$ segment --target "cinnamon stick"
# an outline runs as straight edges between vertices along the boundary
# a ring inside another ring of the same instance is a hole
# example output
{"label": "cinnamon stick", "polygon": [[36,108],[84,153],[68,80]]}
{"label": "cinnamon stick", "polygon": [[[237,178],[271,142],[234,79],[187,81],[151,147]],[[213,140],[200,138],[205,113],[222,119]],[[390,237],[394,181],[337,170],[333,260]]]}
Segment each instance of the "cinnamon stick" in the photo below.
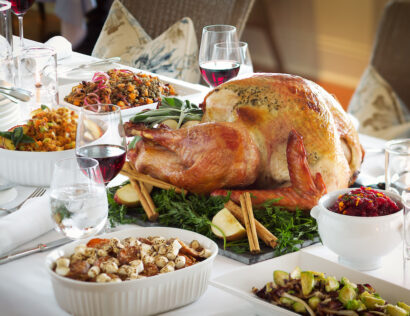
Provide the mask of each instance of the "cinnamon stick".
{"label": "cinnamon stick", "polygon": [[[275,248],[277,244],[277,237],[274,236],[266,227],[262,225],[259,221],[255,220],[255,224],[256,230],[258,237],[262,239],[266,245]],[[244,226],[245,224],[241,209],[237,204],[230,200],[224,205]]]}
{"label": "cinnamon stick", "polygon": [[[133,179],[139,181],[146,183],[148,183],[156,187],[168,190],[170,189],[174,189],[176,193],[180,193],[184,191],[183,190],[173,185],[144,174],[138,172],[132,167],[130,167],[130,163],[126,162],[123,167],[120,173]],[[185,189],[184,192],[188,192]]]}
{"label": "cinnamon stick", "polygon": [[138,183],[140,187],[142,194],[143,195],[151,210],[153,211],[152,220],[149,218],[150,221],[156,221],[159,215],[159,213],[155,210],[156,208],[154,203],[152,199],[143,182],[139,181]]}
{"label": "cinnamon stick", "polygon": [[252,205],[250,193],[249,192],[245,192],[244,194],[245,204],[248,216],[249,216],[250,227],[255,248],[255,252],[260,252],[260,247],[255,225],[255,219],[254,217]]}
{"label": "cinnamon stick", "polygon": [[254,239],[252,232],[251,227],[249,216],[244,195],[240,195],[240,201],[242,214],[245,224],[246,231],[248,239],[250,249],[251,253],[255,253],[259,251],[257,251],[257,246]]}
{"label": "cinnamon stick", "polygon": [[147,202],[146,198],[142,192],[140,187],[137,182],[132,179],[130,179],[130,182],[133,187],[136,191],[139,199],[147,216],[150,222],[151,221],[155,221],[157,218],[159,213],[155,212],[155,209],[151,209],[151,207],[149,203]]}

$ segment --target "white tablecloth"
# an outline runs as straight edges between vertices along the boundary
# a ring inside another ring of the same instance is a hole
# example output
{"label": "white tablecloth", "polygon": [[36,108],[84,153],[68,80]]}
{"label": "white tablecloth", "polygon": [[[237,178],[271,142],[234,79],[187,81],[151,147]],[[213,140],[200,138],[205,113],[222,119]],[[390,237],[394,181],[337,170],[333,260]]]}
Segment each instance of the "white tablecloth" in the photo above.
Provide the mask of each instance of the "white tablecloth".
{"label": "white tablecloth", "polygon": [[[39,253],[0,266],[0,315],[38,315],[49,316],[68,315],[57,304],[44,263],[46,253]],[[198,300],[192,304],[165,314],[166,315],[254,315],[253,307],[248,303],[209,285],[209,287],[205,294]],[[382,268],[368,273],[374,276],[385,279],[397,284],[410,288],[409,284],[405,277],[401,248],[399,246],[393,253],[384,259]],[[374,180],[384,175],[384,153],[369,154],[365,157],[362,169],[362,174],[371,176],[367,179]],[[243,266],[243,264],[222,256],[217,256],[211,278],[214,278],[236,268]],[[307,248],[309,252],[337,263],[337,256],[319,244]],[[61,238],[56,232],[52,231],[25,245],[19,249],[23,249],[41,243]],[[384,141],[361,135],[361,143],[368,148],[383,148]],[[77,62],[81,63],[92,58],[75,53],[66,63]],[[22,199],[31,192],[32,188],[18,187],[19,199]],[[70,79],[63,79],[60,84],[70,83]]]}

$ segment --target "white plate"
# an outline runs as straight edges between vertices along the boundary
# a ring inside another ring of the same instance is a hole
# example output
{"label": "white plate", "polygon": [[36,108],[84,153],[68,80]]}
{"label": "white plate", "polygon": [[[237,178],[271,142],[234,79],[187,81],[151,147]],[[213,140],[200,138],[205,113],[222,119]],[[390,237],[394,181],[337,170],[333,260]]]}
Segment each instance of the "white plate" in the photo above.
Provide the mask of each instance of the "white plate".
{"label": "white plate", "polygon": [[242,268],[237,269],[233,271],[211,280],[212,285],[241,298],[251,303],[258,312],[262,315],[297,315],[291,311],[278,307],[259,298],[251,292],[252,286],[260,289],[268,282],[272,282],[274,270],[282,270],[291,272],[297,265],[303,270],[310,270],[322,272],[329,276],[334,276],[339,279],[344,276],[354,283],[367,283],[373,286],[383,299],[393,303],[400,301],[410,303],[410,290],[402,287],[374,277],[348,268],[303,251],[290,254]]}
{"label": "white plate", "polygon": [[[178,95],[174,96],[185,100],[191,96],[196,100],[194,101],[198,103],[203,100],[203,96],[209,89],[203,86],[186,83],[182,84],[177,80],[169,78],[165,78],[159,75],[153,74],[148,72],[142,71],[137,70],[133,68],[121,65],[116,64],[97,71],[106,71],[115,68],[128,69],[137,73],[146,73],[150,75],[157,76],[162,82],[170,84],[173,86],[177,94]],[[60,104],[68,107],[76,111],[80,111],[81,107],[79,107],[65,101],[64,99],[72,90],[74,86],[78,85],[78,83],[74,84],[70,84],[62,85],[59,88],[59,92]],[[146,109],[155,109],[158,103],[153,103],[151,104],[143,105],[129,109],[125,109],[121,111],[123,117],[129,117]],[[98,70],[94,70],[91,72],[85,72],[82,80],[87,81],[91,81],[93,74]]]}
{"label": "white plate", "polygon": [[[73,87],[77,84],[69,84],[67,85],[63,85],[59,87],[59,91],[60,105],[63,105],[75,111],[80,111],[82,107],[79,107],[65,101],[64,100],[65,97],[72,91],[72,87]],[[121,110],[121,113],[122,117],[129,117],[133,115],[146,109],[155,109],[157,105],[157,103],[151,103],[153,104],[142,105],[137,107],[126,109]]]}
{"label": "white plate", "polygon": [[87,243],[87,240],[82,240],[71,243],[51,252],[46,259],[46,267],[50,276],[57,301],[61,308],[73,315],[101,316],[148,315],[156,314],[191,303],[199,298],[206,291],[214,260],[218,251],[217,245],[210,239],[197,233],[181,229],[165,227],[151,227],[143,228],[139,227],[120,231],[100,236],[108,238],[116,237],[120,239],[132,237],[162,236],[166,238],[177,237],[186,243],[195,239],[212,252],[211,256],[205,260],[187,268],[138,280],[134,280],[117,283],[93,283],[74,280],[60,276],[51,270],[52,263],[61,256],[70,256],[77,245]]}

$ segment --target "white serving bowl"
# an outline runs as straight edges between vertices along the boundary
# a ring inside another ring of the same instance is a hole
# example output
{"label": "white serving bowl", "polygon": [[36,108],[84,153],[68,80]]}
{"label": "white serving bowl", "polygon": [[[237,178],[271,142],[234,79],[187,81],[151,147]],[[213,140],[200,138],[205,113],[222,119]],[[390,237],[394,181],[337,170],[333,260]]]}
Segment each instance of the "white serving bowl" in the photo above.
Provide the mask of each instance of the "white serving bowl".
{"label": "white serving bowl", "polygon": [[52,265],[58,257],[71,255],[77,245],[86,243],[87,240],[76,241],[52,251],[46,258],[46,268],[50,274],[55,296],[60,307],[69,313],[78,316],[82,315],[95,316],[114,315],[118,316],[129,315],[147,315],[161,313],[194,302],[204,293],[208,285],[214,260],[218,251],[217,245],[210,239],[200,234],[185,230],[165,227],[154,227],[144,228],[140,227],[120,231],[100,236],[104,238],[116,237],[120,239],[132,237],[162,236],[166,238],[177,237],[186,243],[196,239],[205,247],[211,250],[212,254],[209,258],[192,266],[179,270],[146,278],[116,283],[92,283],[79,281],[59,276],[52,269]]}
{"label": "white serving bowl", "polygon": [[34,152],[16,151],[0,148],[0,177],[20,185],[33,186],[48,186],[50,185],[55,162],[62,159],[75,157],[75,149],[69,150],[50,152]]}
{"label": "white serving bowl", "polygon": [[376,190],[385,194],[398,204],[402,210],[390,215],[371,217],[365,217],[344,215],[333,212],[328,209],[337,199],[339,195],[349,192],[354,189],[344,189],[329,193],[322,197],[319,201],[318,205],[311,210],[311,216],[317,220],[319,232],[323,244],[339,256],[339,262],[344,265],[363,271],[376,269],[381,266],[381,258],[389,253],[401,243],[402,239],[403,217],[403,212],[400,197],[394,193],[381,190]]}

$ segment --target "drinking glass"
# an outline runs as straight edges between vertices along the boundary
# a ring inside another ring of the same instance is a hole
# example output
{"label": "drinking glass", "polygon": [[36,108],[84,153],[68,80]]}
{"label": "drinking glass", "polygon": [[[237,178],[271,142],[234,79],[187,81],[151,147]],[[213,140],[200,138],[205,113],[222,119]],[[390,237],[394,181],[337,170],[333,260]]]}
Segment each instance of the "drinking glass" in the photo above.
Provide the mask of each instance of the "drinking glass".
{"label": "drinking glass", "polygon": [[104,183],[107,185],[119,172],[122,168],[125,162],[126,154],[126,138],[123,126],[120,109],[118,106],[110,104],[95,104],[82,107],[79,117],[78,122],[76,140],[76,153],[77,157],[87,157],[96,159],[99,163]]}
{"label": "drinking glass", "polygon": [[68,158],[56,162],[53,173],[50,189],[50,200],[52,216],[57,231],[72,239],[80,239],[95,235],[103,229],[107,221],[108,213],[108,205],[106,191],[99,166],[98,161],[94,159],[86,158]]}
{"label": "drinking glass", "polygon": [[43,104],[52,107],[57,106],[59,101],[58,94],[57,71],[57,59],[55,50],[43,47],[31,47],[24,50],[15,56],[16,77],[15,81],[17,88],[23,88],[32,92],[34,96],[29,102],[22,104],[23,115],[27,118],[30,117],[31,111],[39,107]]}
{"label": "drinking glass", "polygon": [[0,60],[3,60],[7,58],[11,58],[12,54],[12,29],[10,11],[11,5],[9,2],[0,0]]}
{"label": "drinking glass", "polygon": [[240,56],[234,49],[232,53],[228,50],[225,54],[221,52],[221,55],[214,55],[215,44],[220,43],[225,43],[238,42],[236,27],[228,25],[211,25],[203,28],[202,36],[199,54],[199,66],[203,78],[211,87],[215,87],[233,78],[238,74],[240,67]]}
{"label": "drinking glass", "polygon": [[20,46],[21,50],[24,48],[23,26],[23,17],[24,15],[33,4],[35,0],[8,0],[11,2],[11,6],[12,10],[17,17],[18,17],[19,25]]}
{"label": "drinking glass", "polygon": [[[15,71],[12,56],[13,53],[12,48],[12,31],[10,11],[11,5],[9,2],[0,0],[0,80],[2,80],[1,86],[5,85],[10,86],[14,85],[14,75]],[[0,108],[0,118],[3,113]],[[4,99],[3,98],[0,93],[0,100]]]}
{"label": "drinking glass", "polygon": [[399,139],[388,141],[385,148],[385,176],[386,190],[392,191],[400,195],[402,194],[403,190],[410,186],[410,138],[406,139]]}
{"label": "drinking glass", "polygon": [[386,142],[385,163],[385,176],[386,190],[394,192],[401,196],[404,207],[403,251],[405,261],[410,260],[410,139],[397,139]]}
{"label": "drinking glass", "polygon": [[213,55],[214,53],[214,60],[221,56],[225,58],[230,60],[235,59],[238,55],[240,59],[240,67],[238,75],[253,73],[253,67],[247,43],[239,41],[241,42],[224,42],[215,44],[214,50]]}
{"label": "drinking glass", "polygon": [[407,186],[402,192],[402,201],[404,208],[404,259],[409,261],[410,257],[410,186]]}

